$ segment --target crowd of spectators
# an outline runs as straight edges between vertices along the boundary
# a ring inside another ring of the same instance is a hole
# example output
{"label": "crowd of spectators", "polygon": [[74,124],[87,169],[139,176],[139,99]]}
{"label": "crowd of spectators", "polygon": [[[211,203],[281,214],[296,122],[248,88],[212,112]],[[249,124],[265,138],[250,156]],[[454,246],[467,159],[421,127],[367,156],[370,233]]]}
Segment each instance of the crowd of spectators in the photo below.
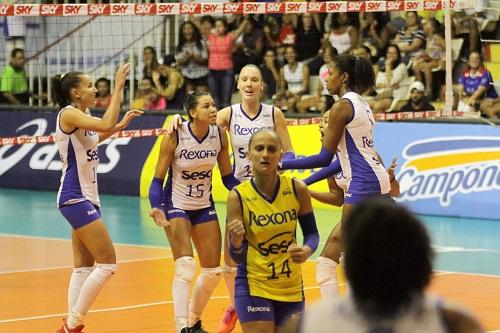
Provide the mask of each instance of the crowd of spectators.
{"label": "crowd of spectators", "polygon": [[[409,11],[398,13],[380,12],[319,14],[315,13],[293,14],[210,16],[189,16],[180,25],[175,52],[165,55],[160,61],[156,50],[149,45],[143,49],[144,69],[140,72],[133,104],[149,110],[181,109],[185,94],[194,91],[210,91],[219,109],[231,104],[238,72],[245,64],[254,64],[261,69],[264,82],[263,100],[291,113],[321,112],[330,107],[335,99],[326,92],[323,83],[328,74],[327,65],[335,55],[349,53],[367,58],[373,65],[376,75],[376,85],[365,94],[375,113],[404,110],[421,110],[422,106],[429,107],[437,100],[443,102],[445,59],[444,29],[439,15]],[[495,105],[496,94],[491,73],[483,66],[480,44],[472,32],[471,36],[462,61],[463,72],[455,81],[455,107],[464,111],[483,111],[484,115],[495,117],[496,113],[483,109]],[[30,94],[24,64],[23,49],[13,49],[9,64],[1,71],[0,98],[1,103],[27,104],[29,97],[45,98]],[[106,78],[99,78],[96,83],[98,90],[98,105],[105,108],[110,101],[111,82]],[[476,31],[472,27],[476,21],[457,16],[454,32],[463,38],[463,25],[467,22],[469,31]]]}

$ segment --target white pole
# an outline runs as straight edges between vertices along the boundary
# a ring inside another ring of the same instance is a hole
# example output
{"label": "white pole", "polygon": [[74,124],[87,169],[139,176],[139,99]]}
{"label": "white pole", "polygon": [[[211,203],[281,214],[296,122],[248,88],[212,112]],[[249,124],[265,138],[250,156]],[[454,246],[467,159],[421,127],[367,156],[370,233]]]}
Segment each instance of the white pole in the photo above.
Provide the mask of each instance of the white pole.
{"label": "white pole", "polygon": [[445,80],[445,102],[444,115],[451,118],[453,109],[453,86],[452,75],[453,69],[452,57],[451,34],[451,22],[450,5],[449,0],[446,0],[442,3],[444,4],[445,18],[445,47],[446,45],[445,54],[445,69],[446,73]]}

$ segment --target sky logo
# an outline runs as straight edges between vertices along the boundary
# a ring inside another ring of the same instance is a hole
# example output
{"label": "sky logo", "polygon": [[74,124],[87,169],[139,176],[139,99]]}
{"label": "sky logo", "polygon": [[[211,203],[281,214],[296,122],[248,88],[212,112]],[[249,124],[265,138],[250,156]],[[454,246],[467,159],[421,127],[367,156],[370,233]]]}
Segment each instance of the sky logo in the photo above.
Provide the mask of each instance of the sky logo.
{"label": "sky logo", "polygon": [[476,192],[484,192],[494,190],[500,190],[500,137],[481,137],[477,136],[467,137],[442,137],[412,142],[405,147],[402,154],[405,161],[397,177],[401,187],[401,194],[397,201],[411,201],[435,198],[439,200],[441,206],[446,207],[450,205],[454,195],[461,193],[466,194]]}

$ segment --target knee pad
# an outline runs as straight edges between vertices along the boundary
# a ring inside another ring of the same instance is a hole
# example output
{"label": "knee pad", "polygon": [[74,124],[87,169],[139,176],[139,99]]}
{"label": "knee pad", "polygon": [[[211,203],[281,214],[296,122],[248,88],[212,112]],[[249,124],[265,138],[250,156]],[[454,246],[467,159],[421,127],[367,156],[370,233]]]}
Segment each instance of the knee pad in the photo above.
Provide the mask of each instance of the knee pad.
{"label": "knee pad", "polygon": [[226,276],[226,274],[233,275],[231,274],[236,274],[237,268],[237,267],[230,266],[226,264],[225,264],[223,268],[223,272]]}
{"label": "knee pad", "polygon": [[195,274],[196,270],[196,264],[193,257],[188,256],[184,256],[175,260],[175,273],[174,280],[183,281],[189,283],[191,282]]}
{"label": "knee pad", "polygon": [[318,257],[316,260],[316,281],[320,286],[325,285],[336,283],[336,271],[337,263],[329,258],[323,257]]}
{"label": "knee pad", "polygon": [[92,273],[93,277],[96,281],[102,285],[103,284],[113,275],[117,272],[118,265],[116,264],[96,264],[96,266]]}
{"label": "knee pad", "polygon": [[220,280],[221,276],[222,276],[223,270],[221,267],[217,267],[213,268],[201,268],[200,278],[203,278],[207,283],[211,285],[216,286]]}

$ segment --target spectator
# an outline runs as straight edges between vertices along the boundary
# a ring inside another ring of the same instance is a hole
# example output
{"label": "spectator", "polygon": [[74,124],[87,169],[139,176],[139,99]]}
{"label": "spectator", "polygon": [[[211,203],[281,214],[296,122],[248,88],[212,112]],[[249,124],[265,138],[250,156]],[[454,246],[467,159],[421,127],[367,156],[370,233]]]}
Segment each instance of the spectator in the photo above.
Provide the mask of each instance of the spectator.
{"label": "spectator", "polygon": [[[181,110],[183,107],[184,98],[186,94],[186,81],[178,69],[175,62],[175,57],[168,55],[164,57],[163,65],[159,66],[157,71],[153,73],[153,80],[155,92],[167,100],[169,109]],[[161,78],[165,78],[164,82],[163,84]]]}
{"label": "spectator", "polygon": [[325,40],[328,40],[333,47],[337,50],[339,54],[347,54],[351,51],[357,46],[358,42],[358,30],[354,22],[355,20],[351,13],[333,13],[331,17],[331,23],[330,30],[325,36]]}
{"label": "spectator", "polygon": [[424,291],[431,281],[433,253],[429,237],[422,223],[405,208],[386,198],[377,198],[368,200],[355,207],[343,228],[343,240],[345,252],[345,272],[351,291],[346,297],[338,299],[329,299],[324,301],[307,311],[303,319],[300,332],[316,333],[331,332],[333,326],[337,331],[346,333],[363,332],[439,332],[478,333],[483,331],[479,323],[472,315],[460,308],[429,295]]}
{"label": "spectator", "polygon": [[133,109],[144,110],[144,106],[146,101],[147,96],[152,89],[153,89],[154,85],[152,78],[148,77],[145,77],[140,81],[139,86],[136,95],[132,103],[131,108]]}
{"label": "spectator", "polygon": [[144,63],[143,72],[143,77],[152,77],[153,73],[153,71],[155,71],[159,65],[155,48],[151,46],[146,46],[143,50],[143,59]]}
{"label": "spectator", "polygon": [[296,105],[300,100],[303,94],[308,93],[309,87],[309,80],[310,78],[308,66],[300,62],[297,62],[297,54],[295,49],[292,45],[285,48],[285,56],[287,63],[280,71],[280,81],[279,85],[280,89],[278,98],[277,99],[277,106],[283,110],[287,110],[289,112],[296,112]]}
{"label": "spectator", "polygon": [[[352,54],[353,55],[357,57],[361,57],[365,59],[371,64],[375,74],[375,77],[377,77],[379,69],[379,65],[378,64],[374,64],[372,58],[371,51],[369,47],[365,45],[360,45],[360,46],[356,48],[351,52]],[[365,98],[368,97],[368,99],[376,96],[377,94],[376,90],[372,87],[362,94]]]}
{"label": "spectator", "polygon": [[408,94],[408,81],[407,66],[401,62],[401,54],[398,45],[390,45],[387,49],[385,60],[377,74],[375,83],[377,94],[374,100],[368,101],[374,113],[379,113],[384,112],[391,106],[393,99],[406,99]]}
{"label": "spectator", "polygon": [[411,59],[419,56],[424,50],[426,39],[421,23],[420,18],[416,11],[410,11],[406,13],[405,27],[397,32],[397,34],[393,42],[399,47],[402,54],[402,61],[407,65]]}
{"label": "spectator", "polygon": [[481,110],[483,114],[490,118],[498,119],[500,115],[500,97],[497,97],[493,99],[485,99],[481,104]]}
{"label": "spectator", "polygon": [[335,49],[328,44],[326,44],[323,48],[322,52],[324,64],[321,67],[319,71],[319,78],[320,84],[317,85],[316,90],[314,96],[306,98],[303,97],[297,104],[297,111],[300,113],[304,113],[314,107],[316,111],[323,113],[330,109],[334,102],[334,97],[329,94],[325,84],[329,74],[328,69],[337,53]]}
{"label": "spectator", "polygon": [[426,89],[425,95],[431,99],[433,95],[432,76],[432,72],[438,69],[441,69],[444,64],[445,56],[445,41],[443,37],[443,31],[442,26],[435,18],[430,18],[425,21],[424,30],[427,40],[425,52],[422,53],[415,62],[413,66],[413,70],[417,81],[421,81],[424,77]]}
{"label": "spectator", "polygon": [[492,83],[492,78],[491,74],[483,65],[479,52],[474,51],[469,54],[468,66],[462,73],[458,80],[457,92],[459,100],[458,103],[458,111],[478,111],[481,101],[484,97],[491,98],[497,97],[497,94]]}
{"label": "spectator", "polygon": [[422,82],[418,81],[414,81],[410,88],[410,98],[406,104],[399,110],[404,112],[413,111],[430,111],[435,110],[434,106],[428,102],[424,95],[425,87]]}
{"label": "spectator", "polygon": [[390,35],[388,24],[390,20],[390,16],[387,12],[383,13],[375,12],[359,12],[359,19],[360,26],[359,33],[359,42],[366,45],[373,50],[371,55],[377,58],[385,53],[388,43]]}
{"label": "spectator", "polygon": [[229,32],[227,23],[224,18],[220,17],[215,19],[215,32],[208,35],[208,45],[209,49],[208,66],[209,71],[208,78],[208,87],[211,95],[215,100],[217,109],[219,110],[230,105],[235,76],[232,55],[232,51],[235,40],[239,37],[245,28],[247,20],[244,20],[235,31]]}
{"label": "spectator", "polygon": [[18,48],[12,50],[9,64],[4,69],[0,77],[0,90],[1,94],[0,102],[11,104],[29,104],[29,96],[30,96],[27,77],[24,67],[25,62],[24,51]]}
{"label": "spectator", "polygon": [[279,67],[274,49],[268,49],[264,54],[264,61],[259,67],[262,75],[262,79],[264,83],[264,95],[263,97],[264,103],[268,103],[272,100],[276,93],[277,88],[277,84],[280,80]]}
{"label": "spectator", "polygon": [[200,27],[199,25],[200,32],[202,37],[205,42],[208,42],[209,36],[212,32],[213,29],[215,25],[215,21],[213,17],[210,15],[203,15],[200,20]]}
{"label": "spectator", "polygon": [[101,77],[95,83],[97,91],[96,100],[96,104],[95,106],[99,108],[107,108],[111,100],[111,86],[110,88],[111,82],[107,78]]}
{"label": "spectator", "polygon": [[321,45],[322,34],[320,30],[320,26],[318,14],[312,13],[305,13],[301,15],[301,19],[298,23],[296,30],[296,40],[295,47],[297,51],[298,55],[298,60],[307,63],[316,57],[320,49]]}
{"label": "spectator", "polygon": [[239,38],[235,44],[233,58],[235,68],[235,72],[240,72],[243,67],[248,64],[253,64],[258,66],[262,63],[263,51],[263,32],[256,26],[256,22],[254,18],[250,17],[245,27],[243,35]]}
{"label": "spectator", "polygon": [[175,56],[177,66],[179,67],[182,74],[186,80],[186,92],[190,93],[193,91],[208,92],[208,86],[207,78],[208,74],[208,56],[207,45],[203,40],[197,27],[191,21],[186,21],[180,26],[179,42]]}
{"label": "spectator", "polygon": [[155,111],[165,110],[167,107],[167,103],[164,97],[160,96],[154,89],[150,89],[146,94],[144,100],[144,110],[157,110]]}

